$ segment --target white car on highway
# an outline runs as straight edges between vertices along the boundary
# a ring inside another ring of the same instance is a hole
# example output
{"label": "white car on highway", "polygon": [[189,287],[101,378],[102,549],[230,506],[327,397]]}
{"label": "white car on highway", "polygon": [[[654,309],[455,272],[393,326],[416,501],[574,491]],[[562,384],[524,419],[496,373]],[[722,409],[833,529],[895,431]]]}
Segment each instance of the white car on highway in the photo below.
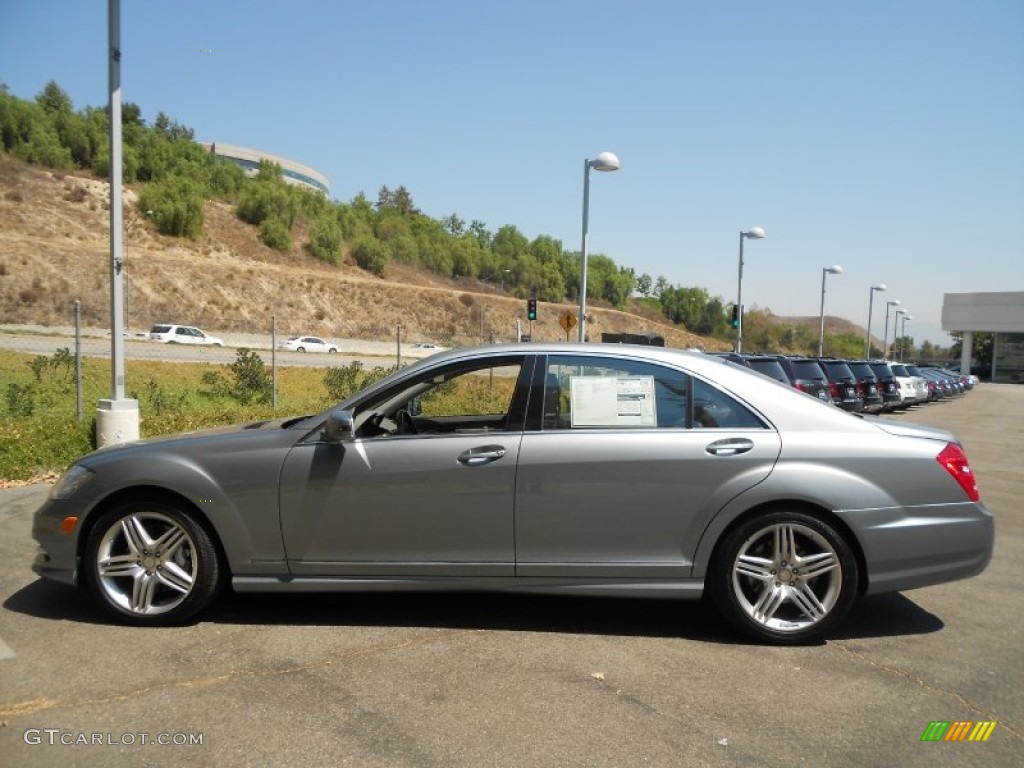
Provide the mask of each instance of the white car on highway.
{"label": "white car on highway", "polygon": [[337,345],[328,342],[318,337],[312,336],[296,336],[283,341],[278,342],[278,347],[287,350],[301,352],[313,352],[336,353],[340,350]]}
{"label": "white car on highway", "polygon": [[172,324],[156,324],[151,329],[148,335],[149,339],[157,342],[198,345],[224,346],[224,341],[217,337],[207,334],[198,328],[184,325]]}

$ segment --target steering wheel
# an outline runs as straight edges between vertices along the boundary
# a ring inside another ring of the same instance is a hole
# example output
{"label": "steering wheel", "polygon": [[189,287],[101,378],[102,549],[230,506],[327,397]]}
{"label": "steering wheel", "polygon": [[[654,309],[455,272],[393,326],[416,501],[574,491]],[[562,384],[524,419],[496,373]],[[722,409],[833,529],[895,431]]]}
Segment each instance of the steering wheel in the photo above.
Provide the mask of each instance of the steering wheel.
{"label": "steering wheel", "polygon": [[404,408],[395,412],[393,419],[397,427],[396,434],[403,435],[414,435],[418,433],[411,414]]}

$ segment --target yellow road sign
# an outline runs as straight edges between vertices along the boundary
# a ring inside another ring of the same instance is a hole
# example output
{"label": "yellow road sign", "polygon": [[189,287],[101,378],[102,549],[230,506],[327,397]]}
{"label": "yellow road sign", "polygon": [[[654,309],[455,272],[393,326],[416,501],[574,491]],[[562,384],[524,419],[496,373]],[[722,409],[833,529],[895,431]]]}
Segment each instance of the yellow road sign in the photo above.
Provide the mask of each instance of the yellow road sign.
{"label": "yellow road sign", "polygon": [[577,318],[571,311],[567,310],[560,316],[559,321],[561,326],[566,333],[569,333],[577,324]]}

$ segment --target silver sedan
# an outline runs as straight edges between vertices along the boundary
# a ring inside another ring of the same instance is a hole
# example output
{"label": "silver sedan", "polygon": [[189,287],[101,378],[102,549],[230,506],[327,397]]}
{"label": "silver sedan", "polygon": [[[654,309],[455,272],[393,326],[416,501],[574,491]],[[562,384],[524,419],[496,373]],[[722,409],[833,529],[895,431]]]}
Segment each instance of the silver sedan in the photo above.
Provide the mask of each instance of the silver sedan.
{"label": "silver sedan", "polygon": [[38,574],[87,589],[116,620],[146,626],[189,621],[229,584],[237,591],[300,591],[464,589],[695,598],[707,593],[736,629],[763,642],[796,643],[821,639],[842,621],[859,595],[916,588],[978,574],[992,554],[994,530],[962,448],[950,432],[845,413],[747,369],[704,354],[629,345],[533,344],[490,346],[444,352],[405,368],[321,414],[139,442],[86,455],[67,471],[35,516],[33,533],[41,548],[33,567]]}

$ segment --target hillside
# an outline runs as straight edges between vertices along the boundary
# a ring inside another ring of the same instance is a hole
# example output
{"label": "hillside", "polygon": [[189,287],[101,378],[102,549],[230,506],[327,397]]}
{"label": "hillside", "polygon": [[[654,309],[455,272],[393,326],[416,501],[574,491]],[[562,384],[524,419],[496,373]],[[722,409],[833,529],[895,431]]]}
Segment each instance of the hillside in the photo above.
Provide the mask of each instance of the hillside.
{"label": "hillside", "polygon": [[[206,201],[204,232],[197,241],[161,236],[135,208],[136,190],[125,190],[126,327],[144,332],[156,321],[195,324],[213,333],[268,333],[274,315],[279,333],[311,333],[333,338],[393,339],[399,323],[408,341],[428,340],[448,345],[477,343],[482,339],[515,340],[517,314],[522,315],[526,333],[525,302],[477,280],[450,280],[393,262],[381,279],[345,260],[339,267],[310,258],[302,248],[304,232],[296,230],[294,250],[284,254],[262,245],[254,228],[238,220],[227,202]],[[109,328],[109,247],[108,184],[84,174],[61,172],[30,166],[0,153],[0,323],[70,326],[74,299],[81,300],[84,325]],[[590,334],[650,331],[663,335],[670,346],[721,349],[728,345],[666,326],[645,306],[630,314],[590,303]],[[565,338],[557,319],[566,310],[577,311],[575,305],[540,303],[533,338],[547,340]]]}
{"label": "hillside", "polygon": [[[866,328],[841,317],[825,315],[825,334],[852,334],[862,339],[866,338]],[[820,328],[821,317],[817,316],[793,316],[789,317],[777,316],[775,318],[778,322],[790,325],[801,325],[809,327],[817,334]],[[873,332],[871,339],[873,347],[882,348],[883,340]],[[882,321],[877,315],[873,319],[873,327],[878,330]]]}

